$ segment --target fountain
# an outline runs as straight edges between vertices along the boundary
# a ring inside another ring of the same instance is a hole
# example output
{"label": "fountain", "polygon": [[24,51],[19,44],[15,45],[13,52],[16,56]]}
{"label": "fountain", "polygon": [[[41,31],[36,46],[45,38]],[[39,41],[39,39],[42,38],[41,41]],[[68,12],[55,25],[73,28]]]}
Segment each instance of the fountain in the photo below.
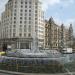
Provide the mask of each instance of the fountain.
{"label": "fountain", "polygon": [[44,52],[40,52],[39,48],[38,47],[38,40],[37,36],[37,32],[36,28],[34,32],[33,33],[33,37],[34,35],[33,40],[33,45],[31,50],[25,49],[21,49],[11,50],[7,50],[6,54],[8,55],[6,56],[16,57],[20,57],[27,58],[31,57],[29,58],[38,57],[48,57],[48,54],[47,53],[43,51]]}
{"label": "fountain", "polygon": [[38,47],[38,40],[36,36],[36,34],[34,34],[35,36],[33,39],[33,48],[30,50],[26,49],[20,50],[22,49],[11,50],[7,50],[6,55],[7,56],[4,56],[0,57],[2,66],[4,66],[4,69],[13,71],[15,66],[15,71],[23,72],[30,73],[50,73],[50,72],[52,68],[49,66],[52,64],[57,64],[64,63],[64,60],[66,59],[62,58],[61,58],[60,54],[61,56],[60,52],[57,57],[57,53],[55,54],[53,53],[57,51],[55,50],[42,50],[40,51]]}
{"label": "fountain", "polygon": [[[7,52],[6,52],[6,56],[1,57],[3,59],[2,62],[5,62],[6,63],[7,62],[8,63],[9,60],[11,64],[13,60],[18,62],[17,63],[19,63],[19,60],[21,62],[22,61],[22,64],[24,62],[24,63],[30,63],[30,62],[33,62],[31,63],[31,66],[32,64],[37,64],[37,65],[40,65],[40,64],[47,64],[50,63],[51,61],[57,61],[57,62],[60,62],[63,63],[64,61],[63,60],[65,60],[63,57],[61,57],[61,54],[57,51],[56,50],[39,50],[39,48],[38,48],[38,38],[37,38],[37,32],[35,31],[33,35],[34,35],[34,38],[33,38],[33,48],[30,50],[29,49],[15,49],[15,50],[7,50]],[[58,52],[58,53],[57,52]],[[58,55],[57,55],[58,54]],[[20,64],[21,64],[21,63]]]}

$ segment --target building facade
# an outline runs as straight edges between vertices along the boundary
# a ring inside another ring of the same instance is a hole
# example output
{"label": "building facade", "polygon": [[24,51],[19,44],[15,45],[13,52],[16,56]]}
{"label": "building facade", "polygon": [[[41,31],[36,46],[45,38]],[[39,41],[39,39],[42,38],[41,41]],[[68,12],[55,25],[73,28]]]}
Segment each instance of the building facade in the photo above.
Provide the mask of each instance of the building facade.
{"label": "building facade", "polygon": [[43,47],[44,43],[44,35],[45,31],[44,22],[44,12],[42,11],[41,2],[38,0],[9,0],[7,4],[5,6],[5,10],[2,14],[1,21],[2,26],[1,29],[1,33],[2,35],[0,37],[1,42],[1,46],[5,44],[7,45],[10,44],[15,48],[28,49],[32,49],[35,38],[36,37],[38,41],[38,45],[39,47]]}
{"label": "building facade", "polygon": [[73,45],[73,39],[74,39],[73,35],[73,31],[72,24],[70,24],[69,31],[69,46],[72,47]]}
{"label": "building facade", "polygon": [[[60,26],[56,24],[55,23],[52,17],[49,19],[49,21],[44,22],[46,23],[45,26],[45,48],[54,49],[58,49],[56,50],[60,49],[59,50],[64,48],[71,47],[69,45],[71,44],[72,46],[73,42],[72,43],[73,39],[73,31],[72,26],[71,24],[69,29],[64,26],[63,24]],[[71,43],[70,44],[70,42],[71,42]]]}
{"label": "building facade", "polygon": [[0,23],[0,38],[1,36],[1,21]]}
{"label": "building facade", "polygon": [[52,16],[49,20],[49,21],[46,22],[45,29],[45,48],[54,49],[58,49],[59,43],[59,39],[58,41],[59,35],[59,31],[58,33],[59,29],[59,26],[55,24],[53,19]]}

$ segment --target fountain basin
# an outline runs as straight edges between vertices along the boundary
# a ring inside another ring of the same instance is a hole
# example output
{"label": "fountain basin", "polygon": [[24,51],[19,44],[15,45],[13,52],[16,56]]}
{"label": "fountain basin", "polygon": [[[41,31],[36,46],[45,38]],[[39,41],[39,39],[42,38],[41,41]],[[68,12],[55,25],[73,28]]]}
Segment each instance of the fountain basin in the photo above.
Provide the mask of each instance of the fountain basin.
{"label": "fountain basin", "polygon": [[46,52],[42,52],[38,51],[39,52],[33,52],[30,50],[24,50],[26,49],[22,50],[18,49],[19,50],[14,50],[8,51],[6,52],[7,56],[12,57],[16,57],[29,58],[39,58],[37,57],[41,58],[42,56],[42,58],[47,57],[49,57],[47,53]]}

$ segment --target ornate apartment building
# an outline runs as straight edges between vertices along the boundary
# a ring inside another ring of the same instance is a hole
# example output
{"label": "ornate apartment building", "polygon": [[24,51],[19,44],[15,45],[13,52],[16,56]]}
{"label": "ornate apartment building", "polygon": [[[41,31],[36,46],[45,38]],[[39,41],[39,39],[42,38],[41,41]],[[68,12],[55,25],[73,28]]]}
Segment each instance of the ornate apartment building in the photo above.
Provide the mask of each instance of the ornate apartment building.
{"label": "ornate apartment building", "polygon": [[[57,49],[57,50],[61,48],[70,47],[69,45],[71,44],[72,46],[73,38],[73,31],[72,26],[71,24],[69,29],[67,29],[63,24],[60,26],[56,24],[55,23],[52,17],[49,19],[49,21],[44,22],[46,23],[45,26],[45,48],[53,49]],[[71,43],[70,44],[70,42],[71,42]]]}
{"label": "ornate apartment building", "polygon": [[[43,13],[42,8],[40,0],[8,0],[7,4],[5,6],[5,10],[2,14],[1,21],[1,27],[0,25],[1,30],[0,31],[1,31],[0,42],[1,45],[0,46],[11,44],[14,48],[29,49],[31,49],[33,46],[33,44],[35,37],[37,37],[38,41],[38,45],[39,47],[43,47],[44,43],[44,38],[45,34],[44,36],[45,31],[44,22],[44,11]],[[36,36],[35,35],[36,33]]]}
{"label": "ornate apartment building", "polygon": [[73,43],[73,38],[74,40],[73,35],[73,31],[72,24],[70,24],[69,31],[69,38],[70,42],[69,40],[69,46],[72,47]]}

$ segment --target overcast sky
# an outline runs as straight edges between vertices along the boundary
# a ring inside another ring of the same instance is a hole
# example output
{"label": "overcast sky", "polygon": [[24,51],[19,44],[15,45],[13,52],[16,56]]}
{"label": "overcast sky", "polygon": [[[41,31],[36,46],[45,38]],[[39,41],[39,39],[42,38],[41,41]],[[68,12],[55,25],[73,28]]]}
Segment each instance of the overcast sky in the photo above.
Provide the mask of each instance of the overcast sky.
{"label": "overcast sky", "polygon": [[[39,0],[42,1],[43,5],[42,3],[43,10],[45,11],[45,18],[48,19],[52,16],[57,24],[59,24],[64,23],[66,27],[67,25],[68,27],[69,23],[72,23],[74,28],[75,26],[75,0]],[[8,0],[0,0],[0,16],[1,14],[4,10],[4,6]]]}

